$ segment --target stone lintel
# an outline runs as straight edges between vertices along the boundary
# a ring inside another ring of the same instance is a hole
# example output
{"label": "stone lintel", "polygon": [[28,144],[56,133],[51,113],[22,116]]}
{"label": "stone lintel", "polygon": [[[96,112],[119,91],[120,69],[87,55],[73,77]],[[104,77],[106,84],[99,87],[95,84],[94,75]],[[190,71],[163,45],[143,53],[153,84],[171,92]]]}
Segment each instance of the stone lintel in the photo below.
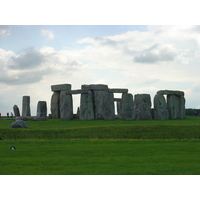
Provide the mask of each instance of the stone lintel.
{"label": "stone lintel", "polygon": [[67,92],[65,93],[66,95],[75,94],[80,94],[84,93],[84,91],[80,89],[76,90],[65,91]]}
{"label": "stone lintel", "polygon": [[82,85],[81,88],[83,91],[85,90],[89,91],[87,90],[96,90],[94,91],[98,90],[96,91],[108,90],[108,85],[98,84],[92,84],[88,85]]}
{"label": "stone lintel", "polygon": [[109,89],[109,92],[114,93],[128,93],[128,89],[124,89],[112,88],[114,89]]}
{"label": "stone lintel", "polygon": [[158,93],[156,94],[161,95],[171,95],[184,96],[184,92],[182,91],[168,90],[161,90],[156,92]]}
{"label": "stone lintel", "polygon": [[61,84],[59,85],[53,85],[52,84],[51,89],[54,93],[56,91],[60,91],[71,90],[71,84]]}

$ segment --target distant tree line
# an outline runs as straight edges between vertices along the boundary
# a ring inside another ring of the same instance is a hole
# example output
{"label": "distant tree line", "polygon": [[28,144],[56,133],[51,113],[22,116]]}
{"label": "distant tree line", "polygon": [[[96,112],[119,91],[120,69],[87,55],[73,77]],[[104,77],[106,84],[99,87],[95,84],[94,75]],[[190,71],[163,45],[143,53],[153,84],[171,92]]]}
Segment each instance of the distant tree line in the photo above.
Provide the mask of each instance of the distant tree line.
{"label": "distant tree line", "polygon": [[185,109],[186,113],[186,115],[193,116],[200,116],[200,109],[196,109],[189,108]]}

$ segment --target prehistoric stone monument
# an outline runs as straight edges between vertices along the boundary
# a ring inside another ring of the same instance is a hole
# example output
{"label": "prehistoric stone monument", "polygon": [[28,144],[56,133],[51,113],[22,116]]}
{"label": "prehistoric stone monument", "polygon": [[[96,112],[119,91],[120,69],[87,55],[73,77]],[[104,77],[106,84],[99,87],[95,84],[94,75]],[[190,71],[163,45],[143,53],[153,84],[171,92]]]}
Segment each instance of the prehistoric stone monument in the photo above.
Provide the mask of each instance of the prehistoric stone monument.
{"label": "prehistoric stone monument", "polygon": [[19,117],[20,116],[20,112],[18,107],[19,106],[15,105],[14,104],[13,109],[15,117]]}
{"label": "prehistoric stone monument", "polygon": [[46,101],[39,101],[37,105],[37,114],[36,118],[39,119],[41,119],[46,120],[47,114],[47,105]]}
{"label": "prehistoric stone monument", "polygon": [[[185,118],[185,103],[184,92],[180,91],[165,90],[161,90],[159,91],[158,91],[154,98],[154,118],[157,119],[181,119]],[[162,95],[167,95],[167,101],[166,103],[164,96]]]}
{"label": "prehistoric stone monument", "polygon": [[[117,110],[118,116],[116,117],[125,120],[134,120],[137,118],[143,120],[159,119],[163,120],[170,119],[181,119],[185,117],[185,103],[184,92],[181,91],[163,90],[158,91],[154,98],[154,109],[151,108],[152,104],[151,102],[151,98],[149,94],[136,94],[133,101],[133,94],[128,93],[128,89],[112,89],[108,88],[108,85],[98,84],[82,85],[81,89],[75,90],[71,90],[71,84],[62,84],[58,85],[52,85],[51,89],[53,92],[51,99],[51,108],[52,118],[56,118],[64,120],[72,120],[75,116],[82,120],[94,120],[96,119],[113,120],[116,118],[115,113],[115,109],[114,102],[117,102]],[[73,115],[73,99],[72,95],[81,94],[80,102],[80,106],[77,111],[77,115]],[[114,98],[114,93],[119,93],[123,94],[121,98]],[[164,95],[167,95],[166,100]]]}
{"label": "prehistoric stone monument", "polygon": [[22,115],[23,117],[27,117],[31,116],[30,105],[30,96],[23,96],[22,103]]}

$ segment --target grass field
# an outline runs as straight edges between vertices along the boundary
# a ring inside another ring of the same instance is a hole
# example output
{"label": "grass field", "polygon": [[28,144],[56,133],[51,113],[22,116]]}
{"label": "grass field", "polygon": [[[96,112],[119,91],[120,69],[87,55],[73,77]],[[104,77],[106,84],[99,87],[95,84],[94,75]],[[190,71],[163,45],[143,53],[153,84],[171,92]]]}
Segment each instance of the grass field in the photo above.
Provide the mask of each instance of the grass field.
{"label": "grass field", "polygon": [[[167,121],[154,120],[142,121],[144,120],[128,121],[119,120],[111,121],[105,121],[101,120],[91,121],[81,121],[77,120],[69,121],[64,121],[52,119],[45,121],[26,121],[29,129],[10,129],[11,120],[0,120],[0,137],[4,140],[0,140],[0,156],[1,160],[0,169],[0,174],[58,174],[65,175],[72,174],[76,175],[103,174],[121,174],[125,175],[144,174],[200,174],[200,118],[188,117],[186,119],[180,120],[165,120]],[[15,146],[17,150],[10,150],[10,146]]]}

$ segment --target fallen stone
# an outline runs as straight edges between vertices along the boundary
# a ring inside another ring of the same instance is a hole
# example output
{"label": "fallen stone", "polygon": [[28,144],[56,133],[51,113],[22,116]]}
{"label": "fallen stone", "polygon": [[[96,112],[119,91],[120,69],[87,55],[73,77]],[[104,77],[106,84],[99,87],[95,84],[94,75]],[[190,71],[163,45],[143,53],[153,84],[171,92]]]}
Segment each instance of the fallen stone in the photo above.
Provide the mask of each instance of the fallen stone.
{"label": "fallen stone", "polygon": [[17,120],[11,124],[11,128],[28,128],[28,127],[24,121],[22,120]]}

